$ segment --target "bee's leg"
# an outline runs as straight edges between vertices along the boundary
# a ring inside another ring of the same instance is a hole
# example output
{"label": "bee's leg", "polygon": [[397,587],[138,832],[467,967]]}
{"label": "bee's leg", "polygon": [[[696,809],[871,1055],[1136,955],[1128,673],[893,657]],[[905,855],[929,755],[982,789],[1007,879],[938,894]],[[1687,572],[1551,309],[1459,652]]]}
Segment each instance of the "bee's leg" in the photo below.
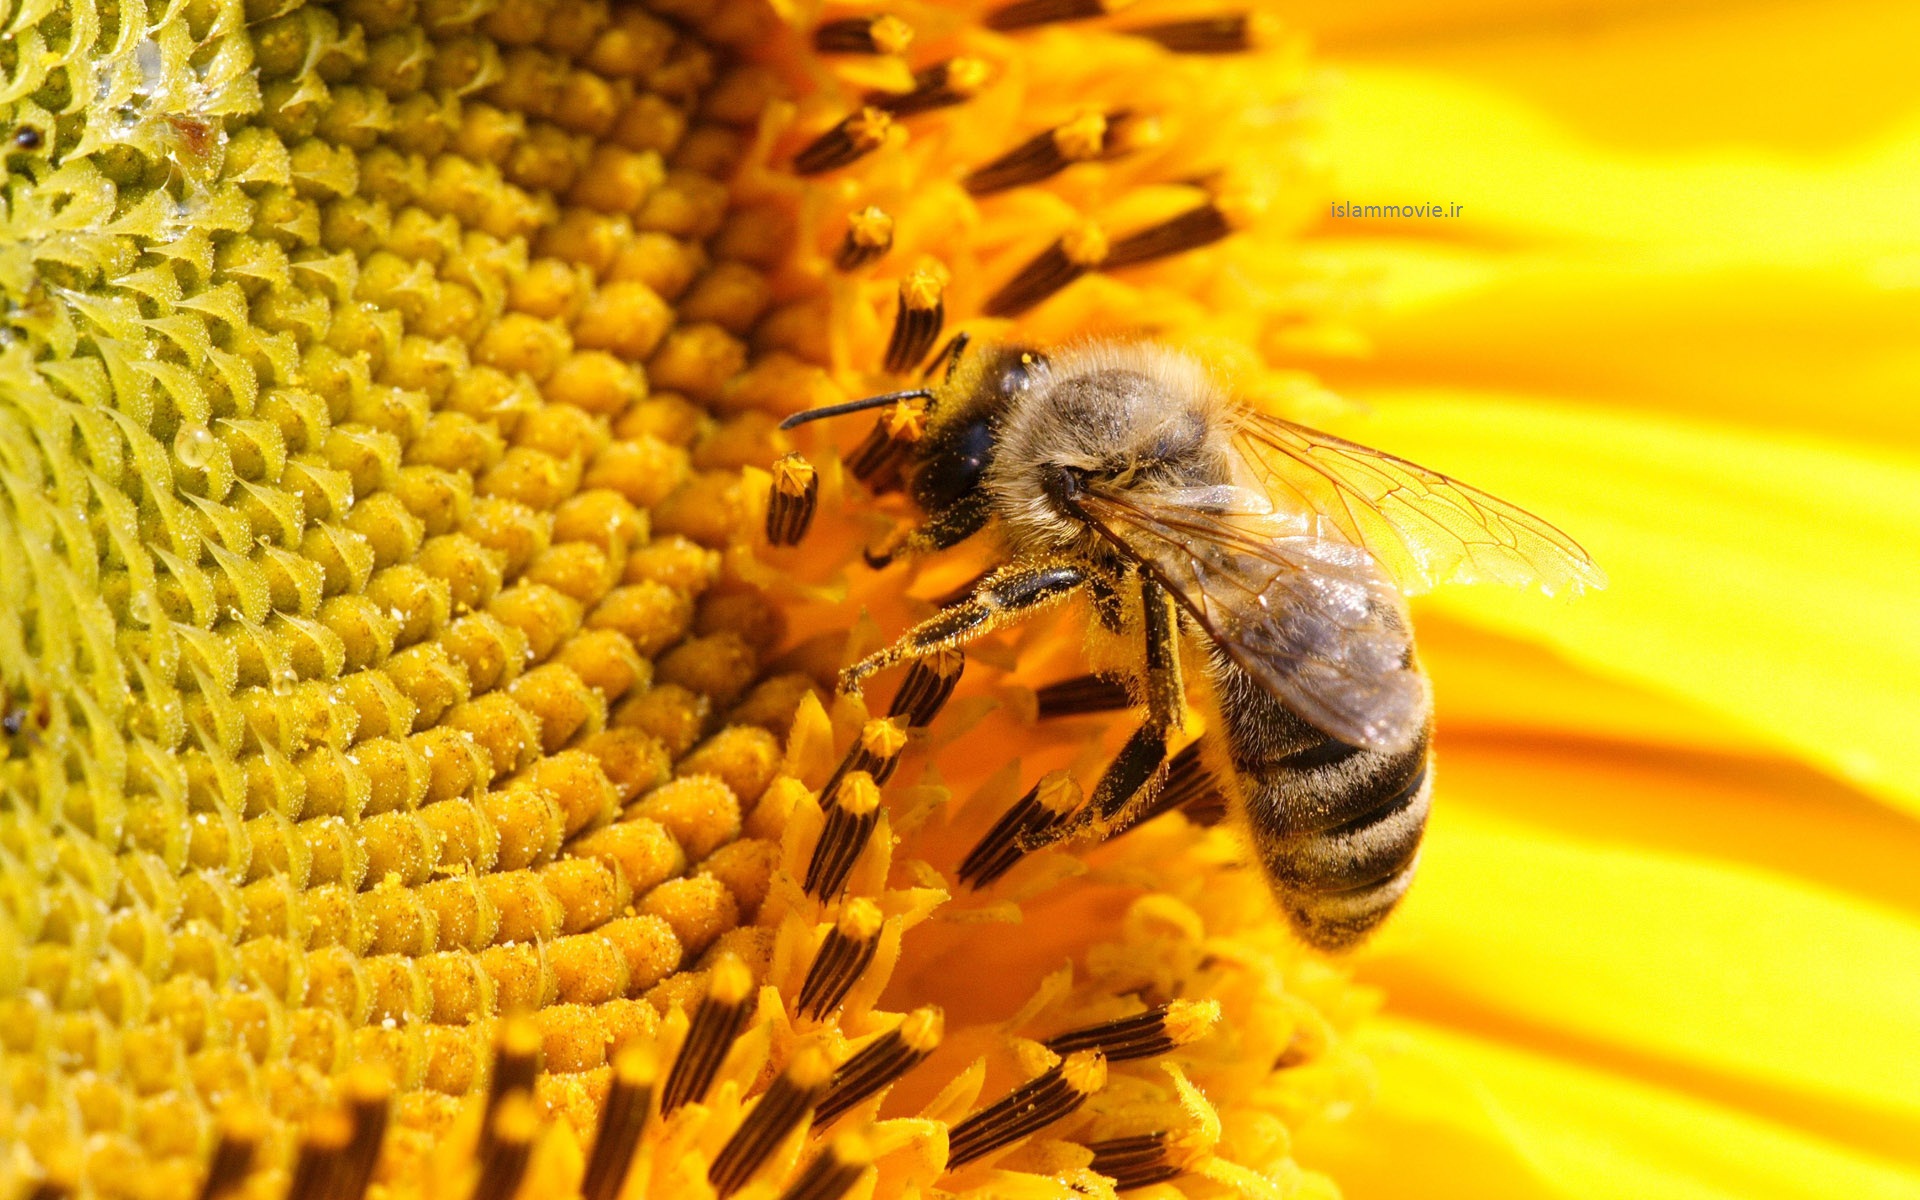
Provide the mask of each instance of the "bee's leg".
{"label": "bee's leg", "polygon": [[981,582],[965,600],[944,609],[904,634],[898,641],[843,670],[840,679],[841,691],[858,694],[866,677],[905,660],[921,657],[943,648],[959,646],[1009,622],[1019,620],[1044,607],[1064,599],[1087,581],[1084,569],[1068,562],[1043,561],[1013,564],[996,571]]}

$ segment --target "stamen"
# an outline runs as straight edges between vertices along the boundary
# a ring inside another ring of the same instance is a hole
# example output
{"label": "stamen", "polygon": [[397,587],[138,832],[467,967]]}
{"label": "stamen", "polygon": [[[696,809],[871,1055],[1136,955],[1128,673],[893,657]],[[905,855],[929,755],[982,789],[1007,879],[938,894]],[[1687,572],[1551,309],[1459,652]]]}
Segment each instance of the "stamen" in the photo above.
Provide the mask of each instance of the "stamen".
{"label": "stamen", "polygon": [[50,1179],[42,1179],[27,1194],[27,1200],[69,1200],[74,1190],[66,1183]]}
{"label": "stamen", "polygon": [[836,895],[843,889],[855,863],[877,824],[880,794],[872,776],[864,770],[849,772],[833,786],[831,806],[827,810],[825,823],[808,865],[804,886],[805,893],[824,900]]}
{"label": "stamen", "polygon": [[899,55],[910,45],[913,35],[912,27],[896,16],[882,15],[869,17],[853,17],[825,22],[815,29],[814,47],[822,53],[876,54]]}
{"label": "stamen", "polygon": [[1124,710],[1132,706],[1132,700],[1122,680],[1112,676],[1089,674],[1045,685],[1036,690],[1039,718],[1046,719],[1091,713],[1100,713]]}
{"label": "stamen", "polygon": [[622,1049],[613,1062],[612,1082],[581,1189],[583,1200],[616,1200],[622,1190],[649,1113],[657,1068],[650,1048],[634,1045]]}
{"label": "stamen", "polygon": [[937,269],[921,268],[907,277],[900,285],[897,315],[883,363],[885,370],[894,373],[905,373],[927,356],[937,339],[944,323],[943,281]]}
{"label": "stamen", "polygon": [[710,1168],[708,1178],[720,1197],[726,1197],[744,1185],[774,1153],[782,1141],[807,1119],[832,1074],[828,1059],[817,1047],[803,1047],[717,1154]]}
{"label": "stamen", "polygon": [[1169,759],[1164,783],[1129,830],[1161,814],[1178,809],[1193,823],[1204,827],[1218,824],[1227,814],[1227,800],[1217,781],[1202,763],[1200,742],[1193,742]]}
{"label": "stamen", "polygon": [[906,733],[897,720],[890,716],[869,720],[863,726],[860,734],[821,791],[822,798],[831,798],[838,784],[848,775],[856,771],[868,773],[875,785],[884,785],[897,767],[897,760],[907,741]]}
{"label": "stamen", "polygon": [[835,267],[844,272],[850,272],[881,258],[892,248],[894,233],[894,222],[891,216],[876,206],[870,206],[849,215],[847,232],[835,258]]}
{"label": "stamen", "polygon": [[529,1093],[518,1090],[502,1100],[490,1123],[489,1149],[482,1163],[480,1174],[470,1200],[510,1200],[519,1189],[524,1179],[533,1143],[540,1129],[538,1111]]}
{"label": "stamen", "polygon": [[943,1015],[938,1008],[928,1006],[913,1011],[894,1029],[871,1042],[838,1068],[817,1108],[815,1122],[817,1128],[823,1129],[845,1112],[870,1098],[899,1079],[928,1056],[939,1044],[944,1032]]}
{"label": "stamen", "polygon": [[901,484],[901,469],[912,456],[914,446],[924,434],[924,413],[918,406],[900,401],[877,423],[866,439],[847,459],[847,466],[850,473],[877,494],[897,490]]}
{"label": "stamen", "polygon": [[800,175],[814,175],[846,166],[877,149],[884,143],[893,124],[893,117],[879,107],[865,107],[846,117],[799,152],[793,162],[793,169]]}
{"label": "stamen", "polygon": [[1126,6],[1132,0],[1016,0],[988,13],[984,20],[986,27],[1001,32],[1013,31],[1044,24],[1080,20],[1106,15]]}
{"label": "stamen", "polygon": [[866,95],[867,104],[897,117],[904,117],[962,103],[976,95],[988,82],[990,72],[986,62],[974,58],[959,57],[934,64],[915,73],[913,89],[902,93],[873,92]]}
{"label": "stamen", "polygon": [[819,483],[817,470],[799,453],[789,453],[775,462],[771,470],[772,480],[766,516],[766,537],[773,546],[794,546],[803,539],[817,510]]}
{"label": "stamen", "polygon": [[309,1120],[294,1167],[286,1200],[325,1200],[332,1196],[346,1150],[354,1135],[353,1123],[344,1112],[329,1108],[317,1113]]}
{"label": "stamen", "polygon": [[820,1156],[814,1160],[786,1191],[781,1194],[780,1200],[837,1200],[848,1192],[864,1173],[872,1158],[871,1149],[864,1137],[856,1133],[848,1133],[834,1139]]}
{"label": "stamen", "polygon": [[1107,261],[1111,248],[1105,234],[1097,226],[1087,225],[1062,237],[1023,268],[987,300],[984,310],[988,316],[1007,317],[1023,313]]}
{"label": "stamen", "polygon": [[235,1192],[245,1181],[251,1171],[255,1157],[265,1134],[266,1126],[260,1113],[249,1108],[238,1108],[228,1113],[223,1119],[220,1138],[212,1155],[207,1177],[199,1193],[199,1200],[221,1200]]}
{"label": "stamen", "polygon": [[1106,1062],[1096,1051],[1079,1051],[995,1103],[954,1125],[949,1136],[948,1170],[952,1170],[1001,1149],[1074,1112],[1106,1083]]}
{"label": "stamen", "polygon": [[1124,29],[1121,32],[1151,40],[1176,53],[1189,54],[1226,54],[1246,52],[1267,39],[1273,31],[1272,22],[1259,20],[1245,12],[1212,17],[1169,22]]}
{"label": "stamen", "polygon": [[836,925],[824,939],[800,990],[796,1011],[801,1017],[817,1020],[836,1008],[873,959],[883,924],[883,915],[878,905],[866,898],[853,898],[847,902]]}
{"label": "stamen", "polygon": [[336,1175],[328,1194],[336,1200],[361,1200],[372,1178],[388,1123],[392,1086],[386,1076],[375,1067],[359,1067],[349,1073],[344,1083],[351,1125],[350,1140],[339,1160]]}
{"label": "stamen", "polygon": [[972,171],[965,179],[966,189],[975,196],[982,196],[1046,179],[1075,163],[1110,157],[1122,144],[1119,131],[1131,117],[1126,109],[1107,113],[1091,112],[1027,140],[1013,150]]}
{"label": "stamen", "polygon": [[1010,808],[969,853],[959,868],[958,879],[975,890],[988,886],[1017,864],[1037,840],[1064,823],[1081,802],[1082,794],[1078,786],[1063,772],[1054,772],[1042,778],[1023,798]]}
{"label": "stamen", "polygon": [[958,648],[944,647],[923,658],[915,660],[890,705],[889,718],[903,719],[908,729],[926,728],[948,701],[964,670],[966,657]]}
{"label": "stamen", "polygon": [[1159,1055],[1203,1037],[1219,1019],[1220,1009],[1217,1001],[1175,1001],[1133,1016],[1056,1035],[1046,1043],[1048,1049],[1062,1056],[1085,1050],[1099,1051],[1110,1062],[1127,1061]]}
{"label": "stamen", "polygon": [[1167,1134],[1163,1131],[1085,1144],[1093,1154],[1091,1169],[1114,1180],[1116,1190],[1125,1191],[1171,1180],[1182,1173],[1182,1169],[1170,1160],[1167,1149]]}
{"label": "stamen", "polygon": [[491,1150],[493,1129],[499,1106],[510,1092],[531,1093],[543,1040],[539,1027],[530,1018],[510,1017],[502,1022],[496,1034],[495,1058],[475,1157],[485,1163]]}
{"label": "stamen", "polygon": [[660,1107],[663,1117],[686,1103],[702,1100],[746,1020],[752,988],[751,975],[737,957],[725,955],[713,967],[706,995],[689,1024],[688,1031],[667,1078]]}
{"label": "stamen", "polygon": [[1198,248],[1226,237],[1234,230],[1225,213],[1210,201],[1157,225],[1113,242],[1104,265],[1109,270],[1137,264]]}

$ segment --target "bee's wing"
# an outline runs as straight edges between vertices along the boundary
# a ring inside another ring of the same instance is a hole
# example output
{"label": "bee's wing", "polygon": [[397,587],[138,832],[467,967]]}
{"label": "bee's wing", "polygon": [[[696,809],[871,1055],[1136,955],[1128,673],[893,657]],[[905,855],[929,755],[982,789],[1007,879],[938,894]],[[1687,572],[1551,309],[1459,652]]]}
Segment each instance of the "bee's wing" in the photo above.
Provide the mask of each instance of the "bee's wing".
{"label": "bee's wing", "polygon": [[1427,590],[1441,583],[1490,581],[1522,586],[1537,585],[1546,593],[1605,587],[1606,576],[1572,538],[1535,516],[1446,476],[1399,458],[1265,414],[1244,412],[1234,443],[1260,487],[1281,508],[1300,506],[1319,515],[1347,539],[1367,549],[1387,567],[1408,594]]}
{"label": "bee's wing", "polygon": [[1420,732],[1425,719],[1424,690],[1412,664],[1410,631],[1399,592],[1364,549],[1303,531],[1299,521],[1263,512],[1232,512],[1195,506],[1201,492],[1233,493],[1235,488],[1161,492],[1094,488],[1077,496],[1079,511],[1102,537],[1168,589],[1226,654],[1287,708],[1318,729],[1350,745],[1386,750],[1406,745]]}

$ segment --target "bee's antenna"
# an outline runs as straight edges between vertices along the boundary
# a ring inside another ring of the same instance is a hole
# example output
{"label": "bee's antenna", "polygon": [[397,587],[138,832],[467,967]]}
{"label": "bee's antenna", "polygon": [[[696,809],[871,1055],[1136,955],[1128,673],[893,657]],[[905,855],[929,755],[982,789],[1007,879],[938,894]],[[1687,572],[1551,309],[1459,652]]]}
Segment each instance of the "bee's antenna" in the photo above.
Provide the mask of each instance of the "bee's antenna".
{"label": "bee's antenna", "polygon": [[873,396],[840,404],[807,410],[793,415],[781,422],[779,429],[790,429],[812,421],[866,410],[901,401],[919,399],[933,399],[933,393],[926,388],[917,388]]}

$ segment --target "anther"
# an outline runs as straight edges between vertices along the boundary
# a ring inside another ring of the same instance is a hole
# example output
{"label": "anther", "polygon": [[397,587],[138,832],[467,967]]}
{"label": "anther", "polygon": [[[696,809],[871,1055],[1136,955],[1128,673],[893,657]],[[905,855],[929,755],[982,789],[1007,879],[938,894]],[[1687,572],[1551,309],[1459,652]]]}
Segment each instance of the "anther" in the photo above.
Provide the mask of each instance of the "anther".
{"label": "anther", "polygon": [[1210,201],[1161,223],[1113,242],[1103,265],[1110,270],[1154,260],[1198,248],[1219,240],[1234,232],[1226,213],[1216,204]]}
{"label": "anther", "polygon": [[656,1064],[650,1047],[634,1045],[624,1048],[614,1059],[610,1089],[581,1187],[582,1200],[616,1200],[623,1187],[648,1116],[656,1074]]}
{"label": "anther", "polygon": [[809,862],[804,883],[805,893],[824,900],[836,895],[843,889],[855,863],[877,824],[880,794],[872,776],[861,769],[847,774],[834,785],[824,825]]}
{"label": "anther", "polygon": [[1107,158],[1124,145],[1119,132],[1130,116],[1126,110],[1107,113],[1090,112],[1027,140],[1016,148],[969,173],[964,182],[970,194],[981,196],[1045,180],[1074,163]]}
{"label": "anther", "polygon": [[1170,51],[1183,54],[1229,54],[1246,52],[1267,39],[1273,31],[1273,23],[1253,17],[1245,12],[1205,18],[1176,21],[1129,28],[1119,31],[1156,42]]}
{"label": "anther", "polygon": [[706,996],[696,1010],[683,1043],[672,1065],[662,1095],[660,1110],[664,1117],[686,1103],[702,1100],[747,1018],[752,986],[751,975],[737,957],[725,955],[713,966]]}
{"label": "anther", "polygon": [[938,1008],[928,1006],[913,1011],[894,1029],[870,1042],[838,1068],[816,1110],[816,1127],[823,1129],[839,1116],[887,1088],[926,1058],[940,1043],[944,1030],[943,1015]]}
{"label": "anther", "polygon": [[805,537],[818,506],[819,479],[816,469],[799,453],[789,453],[775,462],[771,470],[772,480],[766,515],[766,534],[768,542],[775,546],[795,546]]}
{"label": "anther", "polygon": [[876,150],[884,143],[893,124],[893,117],[882,108],[868,106],[852,113],[800,151],[793,161],[794,170],[801,175],[813,175],[843,167]]}
{"label": "anther", "polygon": [[1133,702],[1124,683],[1118,677],[1090,674],[1048,684],[1036,689],[1039,719],[1049,719],[1082,714],[1120,711],[1131,707]]}
{"label": "anther", "polygon": [[950,1131],[948,1167],[950,1171],[1008,1146],[1077,1110],[1088,1098],[1106,1085],[1106,1061],[1094,1050],[1076,1052],[1057,1065],[1019,1087],[994,1104],[962,1120]]}
{"label": "anther", "polygon": [[848,458],[846,463],[849,473],[878,495],[897,490],[902,484],[901,469],[912,456],[914,446],[924,434],[924,412],[918,405],[904,401],[897,404],[876,424],[867,437]]}
{"label": "anther", "polygon": [[825,22],[815,29],[813,46],[822,53],[872,54],[897,55],[903,53],[913,39],[913,30],[906,22],[893,15],[852,17]]}
{"label": "anther", "polygon": [[788,1134],[807,1120],[831,1076],[831,1066],[824,1053],[815,1047],[803,1047],[771,1086],[714,1158],[707,1177],[718,1195],[724,1198],[740,1188],[765,1164]]}
{"label": "anther", "polygon": [[487,1096],[476,1158],[485,1163],[490,1149],[498,1107],[511,1092],[531,1093],[543,1039],[538,1025],[527,1017],[510,1017],[502,1022],[497,1032],[494,1063]]}
{"label": "anther", "polygon": [[863,725],[859,735],[821,791],[823,800],[831,798],[837,786],[849,774],[858,771],[867,773],[875,785],[884,785],[891,777],[907,741],[906,733],[900,722],[891,716],[869,720]]}
{"label": "anther", "polygon": [[308,1121],[296,1159],[287,1194],[287,1200],[330,1200],[341,1169],[346,1150],[354,1134],[353,1122],[344,1112],[329,1108],[317,1113]]}
{"label": "anther", "polygon": [[1062,237],[1025,266],[987,300],[984,311],[990,316],[1015,316],[1033,307],[1091,271],[1107,264],[1111,250],[1106,234],[1096,226],[1086,225]]}
{"label": "anther", "polygon": [[1054,772],[1044,777],[1019,801],[1009,809],[968,854],[958,870],[958,880],[977,890],[990,885],[1019,862],[1035,842],[1064,824],[1082,800],[1081,789],[1063,772]]}
{"label": "anther", "polygon": [[878,905],[867,898],[853,898],[846,903],[837,922],[822,942],[799,992],[796,1011],[803,1018],[818,1020],[839,1006],[846,994],[870,964],[877,950],[884,917]]}
{"label": "anther", "polygon": [[247,1108],[237,1108],[223,1117],[219,1140],[212,1155],[207,1176],[199,1193],[199,1200],[221,1200],[237,1191],[248,1177],[266,1129],[264,1121],[258,1112]]}
{"label": "anther", "polygon": [[1066,1032],[1049,1039],[1046,1044],[1048,1049],[1062,1056],[1085,1050],[1099,1051],[1110,1062],[1127,1061],[1159,1055],[1203,1037],[1219,1021],[1219,1002],[1178,1000],[1133,1016]]}
{"label": "anther", "polygon": [[901,282],[896,316],[883,364],[886,370],[893,373],[906,373],[924,359],[938,338],[944,323],[944,283],[940,269],[923,266]]}
{"label": "anther", "polygon": [[857,1133],[848,1133],[834,1139],[781,1196],[778,1200],[837,1200],[851,1190],[871,1162],[872,1152],[865,1138]]}
{"label": "anther", "polygon": [[1159,790],[1129,829],[1133,828],[1161,814],[1178,809],[1195,825],[1214,826],[1226,817],[1227,801],[1217,781],[1203,764],[1199,742],[1193,742],[1169,759],[1165,778]]}
{"label": "anther", "polygon": [[926,728],[950,698],[964,670],[965,654],[956,648],[944,647],[925,657],[915,660],[889,706],[889,717],[903,720],[909,729]]}
{"label": "anther", "polygon": [[338,1162],[337,1173],[328,1194],[334,1200],[361,1200],[372,1178],[388,1124],[392,1086],[385,1074],[372,1067],[358,1067],[348,1074],[344,1084],[351,1129],[350,1139]]}
{"label": "anther", "polygon": [[972,98],[987,84],[990,74],[987,64],[976,58],[959,57],[921,69],[914,74],[914,86],[908,91],[900,93],[873,92],[864,97],[867,104],[897,117],[904,117],[962,103]]}
{"label": "anther", "polygon": [[885,255],[892,247],[894,234],[894,222],[892,217],[876,206],[869,206],[849,215],[847,231],[835,258],[835,267],[844,272],[850,272],[877,260]]}
{"label": "anther", "polygon": [[1139,1188],[1170,1180],[1182,1173],[1182,1169],[1170,1159],[1165,1131],[1089,1143],[1085,1146],[1094,1154],[1090,1169],[1114,1180],[1116,1190],[1123,1191]]}
{"label": "anther", "polygon": [[530,1093],[517,1091],[502,1100],[489,1121],[488,1149],[483,1158],[479,1176],[470,1200],[511,1200],[524,1180],[532,1147],[539,1130],[539,1114]]}
{"label": "anther", "polygon": [[1004,32],[1028,28],[1044,24],[1082,20],[1107,15],[1127,5],[1131,0],[1016,0],[988,13],[983,21],[988,28]]}

